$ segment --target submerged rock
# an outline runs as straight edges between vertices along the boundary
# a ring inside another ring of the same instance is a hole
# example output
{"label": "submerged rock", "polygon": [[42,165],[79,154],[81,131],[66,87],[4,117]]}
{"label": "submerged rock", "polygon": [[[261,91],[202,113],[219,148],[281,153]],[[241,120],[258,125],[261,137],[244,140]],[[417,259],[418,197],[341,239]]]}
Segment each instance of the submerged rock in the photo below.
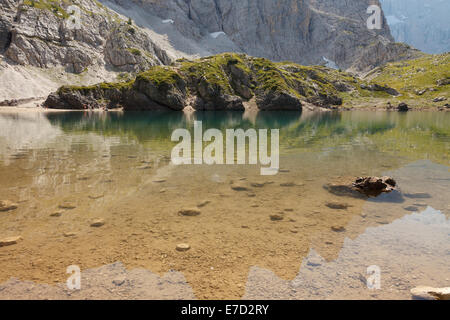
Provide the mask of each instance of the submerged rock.
{"label": "submerged rock", "polygon": [[252,182],[251,185],[252,187],[257,188],[262,188],[270,183],[266,182]]}
{"label": "submerged rock", "polygon": [[332,226],[331,229],[332,231],[337,232],[342,232],[346,231],[345,227],[341,226]]}
{"label": "submerged rock", "polygon": [[152,166],[148,165],[143,165],[136,168],[139,170],[147,170],[152,169]]}
{"label": "submerged rock", "polygon": [[348,185],[342,184],[337,184],[331,183],[333,184],[325,184],[323,188],[329,192],[337,196],[342,197],[344,196],[356,198],[365,198],[366,196],[360,192],[356,190],[355,189],[352,185],[353,184],[346,184]]}
{"label": "submerged rock", "polygon": [[52,217],[61,217],[63,213],[63,211],[56,211],[52,213],[49,215]]}
{"label": "submerged rock", "polygon": [[420,286],[410,290],[413,299],[420,300],[450,300],[450,287],[442,288],[435,288],[424,286]]}
{"label": "submerged rock", "polygon": [[377,196],[383,193],[388,193],[393,191],[396,187],[397,183],[393,178],[389,177],[359,177],[351,186],[358,191],[368,196]]}
{"label": "submerged rock", "polygon": [[72,210],[76,208],[77,207],[73,204],[68,202],[66,202],[60,205],[59,206],[60,209],[68,210]]}
{"label": "submerged rock", "polygon": [[201,214],[201,211],[195,208],[186,208],[188,209],[183,209],[179,211],[179,214],[183,216],[191,216],[189,217],[197,216]]}
{"label": "submerged rock", "polygon": [[93,200],[97,200],[103,198],[104,196],[104,194],[91,194],[93,195],[89,195],[89,199]]}
{"label": "submerged rock", "polygon": [[430,199],[433,197],[428,193],[405,193],[404,196],[408,198],[415,199]]}
{"label": "submerged rock", "polygon": [[307,264],[308,266],[313,267],[317,267],[322,265],[322,260],[318,257],[312,257],[308,259]]}
{"label": "submerged rock", "polygon": [[12,202],[8,200],[1,200],[0,203],[0,212],[4,212],[14,210],[18,208],[18,206],[17,204]]}
{"label": "submerged rock", "polygon": [[103,219],[97,219],[93,221],[90,226],[93,227],[103,227],[101,226],[105,225],[105,220]]}
{"label": "submerged rock", "polygon": [[21,236],[17,236],[15,237],[10,237],[2,239],[0,239],[0,247],[3,247],[17,244],[22,238]]}
{"label": "submerged rock", "polygon": [[233,189],[231,190],[238,191],[248,191],[250,190],[245,184],[237,182],[238,183],[232,183],[231,188]]}
{"label": "submerged rock", "polygon": [[65,237],[75,237],[77,234],[78,233],[72,232],[64,232],[63,235]]}
{"label": "submerged rock", "polygon": [[212,202],[209,200],[205,200],[201,202],[197,205],[199,208],[202,208],[206,206]]}
{"label": "submerged rock", "polygon": [[286,183],[281,183],[280,186],[283,187],[295,187],[296,185],[296,183],[292,182],[284,182]]}
{"label": "submerged rock", "polygon": [[270,218],[272,221],[280,221],[284,220],[284,217],[280,215],[271,215]]}
{"label": "submerged rock", "polygon": [[189,244],[185,243],[181,243],[176,246],[176,250],[180,252],[185,252],[191,249],[191,246]]}
{"label": "submerged rock", "polygon": [[351,206],[345,203],[329,202],[328,201],[325,205],[329,208],[339,210],[345,210]]}

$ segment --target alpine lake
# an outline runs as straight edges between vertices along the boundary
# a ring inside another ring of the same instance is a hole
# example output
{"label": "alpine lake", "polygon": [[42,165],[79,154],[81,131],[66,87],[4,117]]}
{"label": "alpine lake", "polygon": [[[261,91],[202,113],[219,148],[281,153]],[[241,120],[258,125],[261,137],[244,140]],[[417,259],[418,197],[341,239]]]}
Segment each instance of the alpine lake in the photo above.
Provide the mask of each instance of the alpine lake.
{"label": "alpine lake", "polygon": [[[0,249],[0,299],[79,299],[410,299],[410,289],[418,286],[446,287],[450,284],[450,112],[414,112],[403,113],[380,111],[310,112],[210,112],[187,114],[180,112],[34,112],[3,109],[0,113],[0,200],[4,200],[4,211],[0,211],[0,240],[9,238]],[[172,132],[180,127],[193,131],[193,121],[202,121],[204,131],[213,128],[225,131],[232,128],[279,129],[280,169],[277,175],[261,176],[261,165],[172,165],[170,153],[177,143],[171,141]],[[397,191],[370,198],[332,191],[330,185],[364,176],[392,176],[398,184]],[[68,266],[78,266],[81,271],[81,290],[68,290],[66,283]],[[367,286],[371,279],[376,279],[377,287]]]}

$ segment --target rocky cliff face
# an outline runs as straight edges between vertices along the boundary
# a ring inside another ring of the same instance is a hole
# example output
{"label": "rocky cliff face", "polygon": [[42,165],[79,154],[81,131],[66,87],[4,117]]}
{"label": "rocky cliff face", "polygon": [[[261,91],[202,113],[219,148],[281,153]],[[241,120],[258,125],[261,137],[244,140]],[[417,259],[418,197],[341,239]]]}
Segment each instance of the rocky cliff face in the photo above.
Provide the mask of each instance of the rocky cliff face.
{"label": "rocky cliff face", "polygon": [[[214,54],[226,51],[237,51],[278,61],[288,60],[303,64],[324,64],[326,59],[332,61],[341,69],[367,70],[388,61],[394,60],[401,56],[406,57],[412,53],[407,47],[395,45],[383,15],[381,30],[369,30],[366,25],[369,15],[366,11],[371,4],[379,4],[378,0],[359,0],[355,1],[341,0],[134,0],[130,1],[118,0],[105,1],[106,5],[113,3],[124,8],[135,7],[134,12],[141,11],[150,13],[167,22],[180,33]],[[129,14],[133,15],[133,10],[128,10]],[[176,47],[177,40],[174,35],[174,42]]]}
{"label": "rocky cliff face", "polygon": [[0,49],[6,58],[20,65],[29,65],[44,68],[59,66],[64,66],[67,72],[80,73],[93,66],[102,66],[114,68],[121,71],[136,72],[141,71],[151,66],[171,62],[170,58],[139,28],[125,21],[115,13],[93,0],[67,1],[50,1],[46,0],[34,1],[0,0],[1,9],[0,28]]}
{"label": "rocky cliff face", "polygon": [[448,21],[449,19],[448,15],[450,11],[450,1],[446,0],[381,0],[382,5],[384,10],[393,35],[396,41],[407,43],[425,52],[436,54],[450,51],[450,27]]}

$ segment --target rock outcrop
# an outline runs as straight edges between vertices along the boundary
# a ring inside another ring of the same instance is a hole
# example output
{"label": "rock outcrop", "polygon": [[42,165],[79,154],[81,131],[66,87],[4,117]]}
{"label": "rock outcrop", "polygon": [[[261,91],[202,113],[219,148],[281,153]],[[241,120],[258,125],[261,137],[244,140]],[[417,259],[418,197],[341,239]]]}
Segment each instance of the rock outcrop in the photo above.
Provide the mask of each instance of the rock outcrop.
{"label": "rock outcrop", "polygon": [[13,26],[13,22],[17,11],[18,5],[18,1],[12,0],[0,0],[1,15],[0,18],[0,54],[4,52],[8,48],[11,41],[11,38]]}
{"label": "rock outcrop", "polygon": [[149,39],[148,35],[140,28],[125,20],[115,13],[94,0],[89,0],[54,2],[45,0],[37,1],[22,1],[0,0],[1,11],[0,26],[0,53],[13,62],[21,65],[45,68],[64,66],[67,72],[79,74],[91,67],[100,65],[109,68],[114,68],[118,71],[135,72],[143,71],[151,66],[172,62],[165,52]]}
{"label": "rock outcrop", "polygon": [[[139,74],[133,81],[114,83],[102,83],[97,85],[84,87],[70,86],[61,87],[57,92],[50,95],[44,104],[46,108],[67,109],[109,108],[120,107],[129,110],[149,110],[164,109],[181,110],[189,105],[196,110],[245,110],[244,104],[254,98],[259,110],[301,110],[304,103],[325,107],[343,104],[342,93],[369,96],[373,93],[372,85],[346,73],[324,67],[306,67],[291,63],[275,63],[263,58],[256,58],[241,54],[227,53],[196,60],[181,59],[171,66],[156,66]],[[390,97],[385,86],[379,94]]]}
{"label": "rock outcrop", "polygon": [[171,21],[165,30],[172,32],[171,27],[181,35],[172,37],[174,46],[182,50],[186,39],[196,44],[189,49],[203,56],[203,51],[208,51],[213,54],[229,51],[239,51],[250,55],[263,57],[276,61],[288,60],[307,65],[312,65],[329,63],[338,68],[359,71],[367,70],[390,61],[406,58],[413,54],[413,50],[407,46],[395,44],[383,14],[381,16],[381,29],[368,30],[367,24],[370,14],[366,13],[370,5],[380,5],[379,0],[355,0],[350,3],[346,0],[287,0],[281,1],[263,0],[110,0],[104,0],[105,5],[112,3],[126,9],[128,14],[138,17],[143,12],[154,15],[161,21]]}

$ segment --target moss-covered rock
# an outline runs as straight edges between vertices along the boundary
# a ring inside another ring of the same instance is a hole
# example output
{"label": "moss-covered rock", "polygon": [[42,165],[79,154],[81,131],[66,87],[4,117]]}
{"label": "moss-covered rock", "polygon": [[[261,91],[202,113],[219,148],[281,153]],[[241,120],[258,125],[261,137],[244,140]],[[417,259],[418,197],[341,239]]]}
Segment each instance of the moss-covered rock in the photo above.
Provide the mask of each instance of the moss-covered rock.
{"label": "moss-covered rock", "polygon": [[183,110],[186,105],[186,82],[174,69],[167,67],[162,67],[158,66],[150,69],[149,70],[138,75],[133,86],[133,91],[138,93],[143,94],[156,103],[173,110]]}
{"label": "moss-covered rock", "polygon": [[134,81],[118,83],[106,83],[85,87],[63,87],[55,94],[51,95],[45,105],[50,108],[60,107],[73,109],[78,108],[109,106],[121,106],[126,109],[163,109],[182,110],[188,105],[197,110],[244,110],[246,102],[254,98],[260,110],[301,110],[304,102],[324,107],[342,104],[344,98],[352,95],[377,96],[391,97],[396,91],[386,86],[364,82],[349,74],[320,66],[307,67],[289,62],[276,63],[262,58],[255,58],[242,54],[226,53],[191,61],[186,59],[179,60],[171,66],[155,66],[139,74]]}

